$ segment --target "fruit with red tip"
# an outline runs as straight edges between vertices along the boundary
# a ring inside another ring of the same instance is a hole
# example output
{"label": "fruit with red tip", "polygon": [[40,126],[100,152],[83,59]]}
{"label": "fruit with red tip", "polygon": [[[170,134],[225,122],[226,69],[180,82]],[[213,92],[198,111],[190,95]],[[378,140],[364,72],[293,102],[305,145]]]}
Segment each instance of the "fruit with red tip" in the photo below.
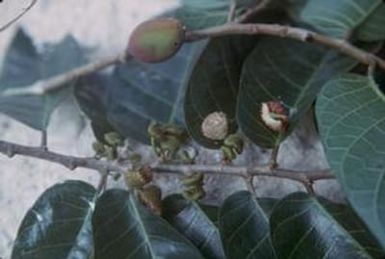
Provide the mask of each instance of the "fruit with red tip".
{"label": "fruit with red tip", "polygon": [[161,62],[168,59],[177,52],[183,43],[185,33],[183,24],[178,20],[171,18],[160,18],[144,22],[137,26],[130,36],[127,52],[139,60],[148,63],[154,63]]}

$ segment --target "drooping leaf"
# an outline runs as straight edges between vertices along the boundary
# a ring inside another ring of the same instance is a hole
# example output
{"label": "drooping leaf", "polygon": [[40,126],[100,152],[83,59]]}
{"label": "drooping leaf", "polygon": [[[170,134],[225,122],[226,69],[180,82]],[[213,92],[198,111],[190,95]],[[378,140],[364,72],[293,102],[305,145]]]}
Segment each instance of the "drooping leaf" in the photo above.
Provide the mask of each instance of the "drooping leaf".
{"label": "drooping leaf", "polygon": [[104,134],[114,131],[114,129],[109,122],[107,117],[108,113],[107,107],[109,102],[108,95],[108,87],[112,85],[112,77],[102,74],[91,74],[91,75],[79,78],[75,85],[73,93],[81,109],[87,116],[91,121],[91,126],[95,136],[99,142],[105,142]]}
{"label": "drooping leaf", "polygon": [[[300,119],[304,116],[313,102],[322,86],[333,76],[340,72],[350,69],[356,62],[333,51],[325,49],[315,45],[295,41],[288,39],[272,38],[268,37],[260,40],[256,47],[246,60],[243,67],[240,92],[238,97],[237,118],[240,126],[245,135],[258,145],[265,148],[272,148],[279,144],[295,127]],[[261,119],[261,107],[263,102],[278,101],[283,103],[290,111],[289,124],[289,128],[287,132],[281,133],[271,130]]]}
{"label": "drooping leaf", "polygon": [[385,3],[383,3],[378,7],[377,7],[363,23],[356,29],[354,37],[355,36],[358,40],[367,41],[377,41],[384,40],[385,38]]}
{"label": "drooping leaf", "polygon": [[219,219],[220,231],[226,254],[229,259],[250,258],[276,258],[274,250],[271,243],[268,214],[252,196],[248,191],[241,191],[232,195],[226,199],[220,210]]}
{"label": "drooping leaf", "polygon": [[347,38],[353,29],[354,29],[367,19],[381,4],[382,0],[370,0],[366,1],[358,0],[342,0],[338,1],[332,0],[325,0],[321,1],[315,0],[308,0],[305,4],[301,1],[297,0],[297,3],[303,8],[299,11],[297,11],[300,20],[311,25],[321,32],[330,36],[340,38]]}
{"label": "drooping leaf", "polygon": [[353,207],[359,215],[363,219],[385,249],[385,129],[385,98],[374,81],[367,77],[350,74],[346,74],[326,84],[316,106],[316,114],[321,137],[329,164],[335,173]]}
{"label": "drooping leaf", "polygon": [[216,258],[221,259],[225,257],[218,228],[210,219],[202,209],[196,202],[188,200],[181,195],[176,194],[168,196],[164,199],[162,204],[163,212],[163,217],[174,227],[194,244],[201,252],[205,258]]}
{"label": "drooping leaf", "polygon": [[222,142],[217,140],[212,140],[204,136],[201,130],[202,123],[209,114],[215,112],[221,112],[225,113],[229,121],[230,134],[236,130],[235,113],[236,102],[239,86],[239,81],[241,69],[244,60],[254,45],[255,38],[246,36],[242,37],[223,37],[211,40],[207,47],[201,55],[195,66],[191,75],[185,95],[184,109],[186,124],[190,134],[199,144],[209,148],[219,148]]}
{"label": "drooping leaf", "polygon": [[70,258],[83,259],[88,259],[92,253],[93,247],[91,217],[93,210],[96,197],[96,190],[89,184],[79,181],[65,181],[67,182],[55,185],[44,192],[38,199],[30,210],[26,214],[19,228],[16,240],[13,248],[12,255],[12,259],[30,259],[34,258],[45,259],[65,259]]}
{"label": "drooping leaf", "polygon": [[[201,54],[195,65],[190,77],[185,95],[184,110],[186,125],[192,138],[205,148],[219,148],[223,141],[209,139],[202,133],[201,126],[205,118],[210,114],[214,112],[222,112],[226,115],[229,122],[229,134],[233,133],[237,130],[236,115],[236,105],[240,83],[240,79],[243,63],[254,47],[258,37],[242,36],[228,36],[210,40],[206,48]],[[277,10],[268,11],[258,13],[258,17],[254,22],[262,22],[266,23],[273,22],[277,22],[285,19],[283,13]]]}
{"label": "drooping leaf", "polygon": [[374,258],[384,258],[385,254],[385,251],[382,250],[379,243],[363,222],[351,207],[344,204],[338,204],[331,202],[326,199],[320,197],[316,200],[333,216],[344,229],[348,231],[351,236],[361,244],[370,255]]}
{"label": "drooping leaf", "polygon": [[[342,226],[322,205],[316,198],[305,193],[293,193],[284,198],[275,205],[270,218],[271,236],[274,247],[278,257],[286,259],[291,258],[372,258],[365,248],[375,250],[379,253],[377,246],[367,247],[369,244],[365,247],[356,240],[354,235]],[[359,226],[352,226],[351,232],[366,231]],[[335,209],[333,213],[339,213]],[[351,218],[355,215],[349,215]]]}
{"label": "drooping leaf", "polygon": [[0,112],[4,113],[19,121],[39,130],[43,130],[47,127],[51,113],[60,101],[69,93],[68,89],[60,90],[40,96],[28,95],[19,95],[9,96],[1,94],[7,90],[26,87],[36,82],[65,72],[81,65],[85,62],[82,50],[74,39],[69,36],[64,39],[58,44],[45,46],[41,52],[38,52],[31,39],[21,28],[16,34],[7,52],[1,73],[0,80]]}
{"label": "drooping leaf", "polygon": [[95,252],[95,259],[100,259],[111,258],[118,259],[122,258],[127,259],[136,259],[167,258],[172,259],[187,258],[196,259],[203,258],[197,249],[185,238],[176,230],[163,219],[153,214],[133,197],[133,195],[123,190],[113,189],[105,192],[98,200],[92,222],[94,232]]}

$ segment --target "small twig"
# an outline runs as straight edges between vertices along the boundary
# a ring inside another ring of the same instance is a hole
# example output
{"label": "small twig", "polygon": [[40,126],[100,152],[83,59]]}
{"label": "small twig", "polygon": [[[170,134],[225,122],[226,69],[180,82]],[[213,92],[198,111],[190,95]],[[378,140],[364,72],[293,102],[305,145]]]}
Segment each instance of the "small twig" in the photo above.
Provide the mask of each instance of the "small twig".
{"label": "small twig", "polygon": [[236,0],[230,0],[230,5],[229,10],[228,17],[227,21],[229,22],[233,22],[235,18],[236,14],[236,9],[237,5]]}
{"label": "small twig", "polygon": [[108,182],[108,179],[109,175],[108,171],[101,171],[99,172],[100,174],[100,178],[97,189],[97,193],[100,195],[105,189]]}
{"label": "small twig", "polygon": [[244,23],[248,21],[249,21],[249,19],[259,12],[267,7],[271,1],[272,0],[260,0],[254,7],[247,10],[246,11],[244,14],[237,18],[236,22],[240,23]]}
{"label": "small twig", "polygon": [[231,35],[267,35],[294,39],[303,42],[314,43],[325,46],[329,48],[334,49],[355,59],[366,65],[371,66],[376,64],[380,67],[385,70],[385,61],[371,53],[367,52],[352,45],[348,41],[328,37],[305,29],[276,24],[264,24],[260,23],[256,24],[247,24],[227,23],[229,24],[222,25],[200,30],[187,32],[186,37],[187,41],[194,41],[210,37],[217,37]]}
{"label": "small twig", "polygon": [[277,158],[278,156],[280,145],[280,144],[276,145],[272,150],[272,151],[269,162],[269,166],[272,168],[277,168],[278,166]]}
{"label": "small twig", "polygon": [[110,57],[108,57],[95,62],[92,62],[77,68],[73,69],[66,73],[58,75],[42,81],[38,81],[31,85],[26,87],[17,87],[6,90],[2,93],[3,96],[24,95],[42,95],[50,91],[58,90],[63,87],[68,83],[78,78],[95,72],[117,63],[118,63],[124,60],[125,53]]}
{"label": "small twig", "polygon": [[[287,179],[299,182],[307,186],[308,184],[318,180],[329,179],[335,178],[330,172],[329,170],[311,171],[298,171],[279,168],[275,168],[273,169],[268,166],[251,167],[216,165],[166,165],[157,163],[150,166],[153,172],[158,173],[188,174],[191,172],[201,172],[208,175],[225,175],[236,176],[245,178],[259,176],[271,177]],[[130,166],[130,165],[123,166],[111,161],[104,161],[91,158],[69,156],[42,149],[39,147],[31,147],[4,141],[0,141],[0,152],[10,157],[17,155],[21,155],[41,159],[63,165],[71,170],[78,168],[86,168],[95,170],[99,172],[115,172],[121,174],[126,173]]]}
{"label": "small twig", "polygon": [[26,8],[18,15],[10,21],[1,27],[0,28],[0,32],[1,32],[5,30],[20,19],[25,14],[37,3],[37,0],[32,0],[29,6],[26,7],[28,8]]}
{"label": "small twig", "polygon": [[248,176],[244,178],[247,190],[255,197],[253,198],[257,198],[257,194],[253,184],[254,176],[250,175],[251,176]]}
{"label": "small twig", "polygon": [[41,143],[40,145],[42,149],[48,150],[47,141],[48,143],[47,138],[48,140],[47,130],[45,129],[44,128],[41,132]]}

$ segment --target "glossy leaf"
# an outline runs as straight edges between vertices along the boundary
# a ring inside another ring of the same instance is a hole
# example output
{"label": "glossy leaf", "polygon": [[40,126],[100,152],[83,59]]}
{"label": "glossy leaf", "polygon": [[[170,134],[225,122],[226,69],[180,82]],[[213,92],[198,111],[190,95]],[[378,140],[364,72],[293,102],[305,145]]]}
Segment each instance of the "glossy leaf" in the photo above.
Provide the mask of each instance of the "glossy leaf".
{"label": "glossy leaf", "polygon": [[326,199],[320,197],[316,200],[324,207],[326,211],[332,215],[345,230],[348,231],[351,236],[360,243],[365,250],[374,258],[385,258],[385,251],[381,249],[379,243],[363,222],[351,207],[347,205],[343,204],[338,204],[331,202]]}
{"label": "glossy leaf", "polygon": [[[211,26],[216,25],[223,24],[227,22],[228,15],[228,11],[230,7],[230,1],[226,0],[209,0],[211,1],[203,0],[182,0],[182,7],[175,10],[174,16],[178,18],[182,19],[185,25],[189,29],[202,29]],[[251,7],[255,4],[254,0],[237,0],[236,16],[242,13],[248,8]]]}
{"label": "glossy leaf", "polygon": [[[382,1],[380,0],[369,0],[365,1],[359,0],[341,0],[337,1],[333,0],[325,0],[321,1],[317,0],[308,0],[300,12],[299,19],[302,21],[311,25],[321,32],[330,36],[341,38],[345,38],[349,36],[349,33],[358,26],[365,20],[381,5]],[[298,1],[298,2],[302,4],[304,2]]]}
{"label": "glossy leaf", "polygon": [[366,77],[352,74],[346,74],[326,84],[317,102],[316,113],[320,132],[327,158],[331,167],[335,173],[353,207],[380,241],[385,249],[385,129],[385,97],[374,81]]}
{"label": "glossy leaf", "polygon": [[108,103],[109,105],[108,87],[115,83],[111,80],[114,78],[104,74],[91,74],[91,75],[79,78],[73,91],[75,97],[81,109],[88,117],[91,121],[91,126],[95,136],[97,140],[101,142],[105,142],[104,135],[109,132],[115,131],[115,130],[108,120]]}
{"label": "glossy leaf", "polygon": [[227,257],[230,259],[249,258],[276,258],[275,253],[270,240],[270,234],[268,214],[252,196],[248,191],[241,191],[232,195],[226,199],[220,210],[219,219],[220,232]]}
{"label": "glossy leaf", "polygon": [[383,3],[373,11],[369,17],[356,29],[354,37],[355,36],[358,40],[369,41],[377,41],[384,40],[385,38],[385,3]]}
{"label": "glossy leaf", "polygon": [[220,259],[225,258],[224,252],[218,228],[210,219],[203,210],[196,202],[188,200],[181,195],[175,194],[177,195],[171,195],[165,198],[162,203],[163,211],[163,217],[174,227],[194,244],[201,252],[205,258],[216,258]]}
{"label": "glossy leaf", "polygon": [[105,192],[98,200],[92,221],[94,231],[95,253],[95,259],[100,259],[111,258],[118,259],[122,258],[127,259],[167,258],[171,259],[175,258],[196,259],[203,258],[196,248],[176,230],[163,219],[153,214],[133,197],[129,192],[123,190],[113,189]]}
{"label": "glossy leaf", "polygon": [[[372,258],[362,245],[354,237],[349,231],[339,224],[336,220],[322,205],[316,198],[306,193],[294,193],[284,198],[276,204],[270,218],[271,236],[274,248],[277,253],[278,258],[288,259],[291,258]],[[366,231],[359,226],[355,226],[349,230],[355,232]],[[367,247],[367,249],[375,249],[378,253],[378,246]],[[333,213],[339,213],[335,209]],[[354,218],[354,214],[348,216]]]}
{"label": "glossy leaf", "polygon": [[201,55],[194,68],[189,81],[185,96],[184,109],[186,124],[190,134],[199,144],[209,148],[218,148],[222,145],[221,141],[212,140],[204,136],[201,130],[201,125],[204,119],[211,113],[220,111],[225,113],[229,121],[231,134],[236,130],[235,115],[236,102],[239,86],[239,80],[243,61],[251,50],[255,43],[255,37],[245,37],[223,37],[211,40],[207,47]]}
{"label": "glossy leaf", "polygon": [[79,181],[65,181],[67,182],[55,185],[44,192],[38,199],[30,210],[26,214],[19,228],[12,254],[12,259],[30,259],[34,258],[45,259],[65,259],[70,258],[83,259],[88,259],[92,253],[93,247],[92,237],[91,218],[96,197],[96,190],[89,184]]}
{"label": "glossy leaf", "polygon": [[[259,41],[256,47],[245,62],[242,73],[240,93],[238,97],[237,118],[240,126],[245,135],[258,145],[265,148],[272,148],[279,144],[295,127],[299,121],[306,113],[316,97],[322,86],[333,76],[340,72],[350,69],[356,62],[350,59],[337,54],[333,51],[321,48],[315,45],[299,42],[293,40],[276,38],[266,38]],[[263,122],[260,115],[262,103],[269,101],[280,101],[290,110],[289,127],[288,132],[282,134],[272,130]]]}
{"label": "glossy leaf", "polygon": [[63,73],[78,66],[82,65],[85,61],[82,50],[74,39],[69,36],[56,45],[46,45],[41,52],[36,49],[31,39],[23,30],[19,30],[16,34],[7,52],[1,73],[0,80],[0,112],[4,113],[19,121],[39,130],[43,130],[47,127],[51,113],[57,105],[69,92],[68,88],[50,93],[42,96],[26,95],[18,95],[10,96],[2,95],[1,92],[19,87],[26,87],[40,80]]}
{"label": "glossy leaf", "polygon": [[[222,112],[226,114],[229,122],[229,134],[233,133],[237,130],[236,113],[237,100],[240,84],[240,77],[243,63],[254,47],[257,41],[258,37],[242,36],[229,36],[212,39],[200,56],[194,67],[190,77],[185,95],[184,110],[186,125],[192,138],[205,148],[218,148],[222,145],[222,141],[209,139],[202,134],[201,126],[205,118],[210,114],[214,112]],[[271,10],[259,13],[254,22],[265,22],[263,23],[277,22],[285,19],[285,15],[281,12],[277,10]]]}

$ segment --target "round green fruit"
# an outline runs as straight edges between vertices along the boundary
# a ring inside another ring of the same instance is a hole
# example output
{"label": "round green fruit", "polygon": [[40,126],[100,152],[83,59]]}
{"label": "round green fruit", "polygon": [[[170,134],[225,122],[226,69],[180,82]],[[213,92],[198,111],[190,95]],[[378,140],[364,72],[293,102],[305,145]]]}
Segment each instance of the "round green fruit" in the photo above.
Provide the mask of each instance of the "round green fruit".
{"label": "round green fruit", "polygon": [[178,20],[171,18],[161,18],[144,22],[135,28],[130,37],[128,48],[128,53],[130,54],[139,60],[148,63],[154,63],[161,62],[168,59],[177,52],[183,43],[185,33],[183,24]]}

